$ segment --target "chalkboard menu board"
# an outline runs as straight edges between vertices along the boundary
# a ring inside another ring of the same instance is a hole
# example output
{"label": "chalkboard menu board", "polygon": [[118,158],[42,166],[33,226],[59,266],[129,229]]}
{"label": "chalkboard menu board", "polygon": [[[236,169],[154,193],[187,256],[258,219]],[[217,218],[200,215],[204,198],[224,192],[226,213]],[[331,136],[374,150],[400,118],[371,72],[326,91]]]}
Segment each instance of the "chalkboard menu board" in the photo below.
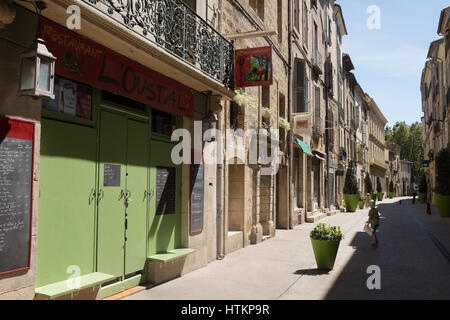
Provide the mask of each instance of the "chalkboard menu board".
{"label": "chalkboard menu board", "polygon": [[190,215],[190,234],[196,234],[202,232],[203,228],[203,205],[204,183],[204,167],[203,163],[199,164],[191,164],[191,192]]}
{"label": "chalkboard menu board", "polygon": [[175,214],[176,190],[176,168],[172,167],[156,167],[156,215],[171,214]]}
{"label": "chalkboard menu board", "polygon": [[34,124],[6,118],[1,118],[0,121],[0,274],[8,273],[16,271],[28,269],[30,264],[31,217],[32,205],[33,148],[34,130]]}

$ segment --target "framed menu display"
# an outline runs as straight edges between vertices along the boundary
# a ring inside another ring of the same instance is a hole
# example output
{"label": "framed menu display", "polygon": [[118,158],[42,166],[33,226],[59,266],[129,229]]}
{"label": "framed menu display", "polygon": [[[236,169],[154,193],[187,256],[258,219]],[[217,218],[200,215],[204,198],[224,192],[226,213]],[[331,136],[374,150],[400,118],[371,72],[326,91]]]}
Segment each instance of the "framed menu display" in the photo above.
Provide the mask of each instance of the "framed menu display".
{"label": "framed menu display", "polygon": [[34,123],[4,117],[0,117],[0,275],[29,269],[30,265],[32,206],[33,170],[34,138]]}

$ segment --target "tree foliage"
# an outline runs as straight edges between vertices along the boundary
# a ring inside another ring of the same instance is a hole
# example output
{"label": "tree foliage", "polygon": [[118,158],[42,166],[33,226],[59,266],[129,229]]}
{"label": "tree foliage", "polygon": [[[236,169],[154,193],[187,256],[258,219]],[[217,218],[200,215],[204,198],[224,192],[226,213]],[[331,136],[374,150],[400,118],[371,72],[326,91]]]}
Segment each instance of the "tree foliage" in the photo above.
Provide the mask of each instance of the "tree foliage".
{"label": "tree foliage", "polygon": [[364,179],[365,185],[366,194],[367,193],[372,194],[373,192],[372,182],[369,174],[367,173],[366,172],[365,181]]}
{"label": "tree foliage", "polygon": [[380,193],[382,192],[382,188],[381,181],[379,177],[377,177],[377,192]]}
{"label": "tree foliage", "polygon": [[419,186],[419,192],[423,193],[427,193],[428,188],[425,174],[423,173],[421,177],[421,178]]}
{"label": "tree foliage", "polygon": [[404,122],[397,122],[392,128],[388,126],[385,130],[385,137],[386,141],[398,144],[401,148],[400,156],[402,160],[406,160],[412,162],[411,182],[414,183],[419,181],[423,172],[422,161],[424,157],[424,153],[422,141],[422,124],[418,122],[408,125]]}
{"label": "tree foliage", "polygon": [[346,194],[359,194],[356,178],[355,171],[355,167],[353,163],[353,161],[348,168],[347,171],[345,180],[343,193]]}

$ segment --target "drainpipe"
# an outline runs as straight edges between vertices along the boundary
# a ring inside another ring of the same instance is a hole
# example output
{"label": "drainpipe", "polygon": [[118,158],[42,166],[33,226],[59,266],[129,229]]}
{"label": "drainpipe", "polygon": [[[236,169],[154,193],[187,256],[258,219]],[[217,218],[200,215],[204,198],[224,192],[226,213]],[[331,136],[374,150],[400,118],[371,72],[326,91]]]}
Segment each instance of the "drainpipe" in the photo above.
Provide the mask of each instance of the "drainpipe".
{"label": "drainpipe", "polygon": [[[224,197],[225,199],[224,190],[227,188],[223,186],[225,182],[224,175],[224,162],[226,146],[226,140],[223,136],[220,136],[222,139],[222,145],[221,150],[216,150],[216,153],[221,151],[222,155],[222,163],[217,163],[216,178],[216,227],[217,247],[216,258],[220,260],[224,259],[225,255],[225,232]],[[218,116],[219,129],[224,133],[226,125],[225,107],[222,111]],[[221,21],[222,4],[222,0],[218,0],[217,21],[217,29],[220,33],[222,24]],[[234,51],[234,41],[232,41],[233,49]],[[234,83],[232,83],[232,88],[234,91]]]}
{"label": "drainpipe", "polygon": [[[218,135],[218,139],[221,139],[221,143],[216,143],[216,155],[221,154],[221,160],[222,162],[218,162],[216,166],[216,233],[217,249],[216,256],[217,260],[222,260],[225,256],[225,236],[226,234],[224,229],[225,227],[224,202],[224,189],[225,191],[224,182],[224,169],[225,147],[225,140],[222,135]],[[219,115],[219,131],[224,132],[223,128],[225,127],[225,115],[224,117],[225,107]]]}
{"label": "drainpipe", "polygon": [[[331,183],[330,178],[330,155],[329,140],[329,136],[328,131],[329,130],[333,130],[333,124],[329,124],[329,92],[327,75],[329,66],[327,62],[328,62],[328,34],[326,35],[325,50],[325,66],[324,71],[325,89],[326,87],[325,94],[325,103],[326,101],[325,110],[325,131],[326,151],[327,157],[326,166],[327,174],[326,172],[327,189],[326,187],[327,193],[326,201],[328,204],[328,209],[331,209],[330,197],[331,193],[330,186]],[[326,11],[327,16],[326,21],[328,27],[328,12]]]}
{"label": "drainpipe", "polygon": [[220,260],[224,259],[225,255],[225,251],[224,244],[225,244],[224,237],[225,236],[224,229],[224,225],[223,202],[223,181],[224,181],[223,177],[223,173],[224,169],[222,164],[217,164],[217,175],[216,186],[217,186],[216,190],[217,198],[216,202],[217,210],[217,259]]}
{"label": "drainpipe", "polygon": [[[287,105],[288,115],[289,122],[291,123],[291,112],[292,110],[291,101],[292,87],[291,89],[292,79],[291,80],[292,72],[292,51],[291,47],[292,35],[292,8],[293,2],[289,0],[288,5],[288,101]],[[293,213],[293,202],[292,204],[293,193],[291,179],[292,177],[291,172],[293,172],[292,167],[293,162],[291,158],[291,151],[292,143],[291,145],[292,137],[292,127],[287,135],[287,139],[286,143],[287,147],[287,160],[289,163],[287,170],[289,202],[288,207],[288,225],[289,229],[293,229],[293,223],[292,219]]]}

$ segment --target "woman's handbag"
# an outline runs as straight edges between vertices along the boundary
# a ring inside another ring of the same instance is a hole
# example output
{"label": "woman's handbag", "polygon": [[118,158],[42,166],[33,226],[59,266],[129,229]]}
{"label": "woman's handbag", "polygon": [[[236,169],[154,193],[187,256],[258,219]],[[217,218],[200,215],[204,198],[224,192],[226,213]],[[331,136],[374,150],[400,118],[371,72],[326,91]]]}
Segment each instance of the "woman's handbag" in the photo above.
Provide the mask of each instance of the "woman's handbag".
{"label": "woman's handbag", "polygon": [[371,229],[369,225],[367,222],[364,226],[364,232],[365,232],[370,236],[374,235],[373,234],[373,232],[372,227]]}

